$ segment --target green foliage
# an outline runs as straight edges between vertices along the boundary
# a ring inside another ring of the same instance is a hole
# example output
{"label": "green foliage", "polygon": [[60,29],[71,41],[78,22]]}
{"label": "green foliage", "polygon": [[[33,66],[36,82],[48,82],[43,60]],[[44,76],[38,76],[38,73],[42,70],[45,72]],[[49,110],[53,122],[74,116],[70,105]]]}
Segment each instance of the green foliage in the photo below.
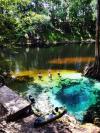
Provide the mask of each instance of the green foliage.
{"label": "green foliage", "polygon": [[92,27],[95,27],[95,21],[94,17],[95,18],[94,12],[93,12],[95,7],[95,3],[93,6],[93,0],[70,0],[70,4],[71,3],[69,7],[69,18],[73,24],[74,27],[72,31],[74,32],[77,31],[76,34],[80,35],[79,34],[85,35],[85,37],[83,35],[83,38],[88,38],[93,36],[91,35],[95,32]]}
{"label": "green foliage", "polygon": [[95,26],[95,20],[96,16],[95,12],[96,2],[95,0],[0,0],[0,43],[13,43],[20,42],[21,40],[25,42],[25,40],[29,39],[34,41],[34,38],[38,37],[39,38],[43,41],[55,41],[66,40],[66,38],[70,38],[77,39],[77,38],[82,39],[91,38],[94,36],[94,32],[95,32],[93,27]]}
{"label": "green foliage", "polygon": [[24,0],[24,4],[21,0],[1,0],[0,3],[0,32],[1,30],[0,35],[0,42],[5,43],[12,43],[13,41],[15,42],[17,35],[16,37],[17,33],[17,30],[18,24],[17,20],[20,15],[19,13],[18,15],[18,6],[19,4],[25,6],[26,6],[27,3],[28,5],[28,1],[26,0]]}

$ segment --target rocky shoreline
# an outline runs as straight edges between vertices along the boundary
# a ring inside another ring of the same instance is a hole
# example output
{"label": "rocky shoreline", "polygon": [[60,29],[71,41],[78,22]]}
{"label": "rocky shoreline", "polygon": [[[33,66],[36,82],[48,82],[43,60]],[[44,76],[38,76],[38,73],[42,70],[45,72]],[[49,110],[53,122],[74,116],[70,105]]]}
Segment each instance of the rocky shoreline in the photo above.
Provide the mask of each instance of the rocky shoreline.
{"label": "rocky shoreline", "polygon": [[95,126],[95,125],[89,123],[82,125],[76,121],[73,117],[69,116],[67,114],[65,115],[61,118],[57,120],[52,123],[46,125],[40,128],[35,129],[33,123],[34,125],[34,120],[37,118],[33,115],[23,119],[16,122],[14,122],[6,123],[6,121],[2,121],[0,124],[0,131],[1,129],[0,133],[27,133],[98,133],[100,132],[100,128]]}
{"label": "rocky shoreline", "polygon": [[[34,122],[37,117],[33,114],[30,116],[19,120],[14,122],[11,122],[7,123],[3,116],[5,116],[7,114],[7,110],[0,104],[0,133],[100,133],[100,127],[98,127],[95,125],[91,123],[88,123],[82,124],[78,121],[76,120],[74,116],[71,116],[71,115],[67,113],[60,118],[53,122],[45,125],[45,126],[38,128],[34,128]],[[49,113],[47,112],[50,111],[55,107],[50,103],[47,93],[47,92],[42,92],[42,94],[37,97],[37,101],[35,105],[36,108],[40,108],[39,109],[43,114],[45,113]]]}
{"label": "rocky shoreline", "polygon": [[[34,126],[34,122],[36,118],[35,114],[17,121],[8,123],[3,119],[0,121],[0,133],[98,133],[100,132],[100,128],[96,126],[95,125],[90,123],[82,124],[79,122],[72,116],[66,113],[64,116],[51,123],[39,128],[35,129]],[[1,106],[0,105],[0,109],[2,109],[2,111],[5,115],[5,109]]]}

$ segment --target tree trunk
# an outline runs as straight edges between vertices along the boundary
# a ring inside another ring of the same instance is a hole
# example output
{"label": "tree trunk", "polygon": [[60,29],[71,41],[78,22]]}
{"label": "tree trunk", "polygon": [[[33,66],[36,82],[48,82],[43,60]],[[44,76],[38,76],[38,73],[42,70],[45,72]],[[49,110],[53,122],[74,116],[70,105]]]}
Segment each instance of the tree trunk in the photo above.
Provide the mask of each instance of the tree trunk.
{"label": "tree trunk", "polygon": [[97,0],[97,12],[96,27],[96,34],[95,49],[95,60],[94,65],[93,63],[90,67],[90,64],[86,69],[85,67],[84,74],[85,76],[93,78],[100,80],[100,62],[99,47],[99,31],[100,25],[99,27],[100,23],[100,0]]}
{"label": "tree trunk", "polygon": [[100,8],[99,10],[100,6],[100,1],[98,0],[97,1],[97,14],[96,27],[96,36],[95,49],[95,56],[97,64],[98,66],[99,64],[98,65],[99,62],[99,56],[100,58],[99,51],[99,32],[100,18]]}

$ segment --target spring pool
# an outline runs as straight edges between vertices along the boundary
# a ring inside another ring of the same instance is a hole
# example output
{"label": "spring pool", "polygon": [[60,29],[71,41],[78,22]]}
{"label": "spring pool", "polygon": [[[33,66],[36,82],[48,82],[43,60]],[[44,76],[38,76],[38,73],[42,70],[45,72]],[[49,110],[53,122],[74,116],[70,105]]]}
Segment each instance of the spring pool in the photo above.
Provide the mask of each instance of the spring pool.
{"label": "spring pool", "polygon": [[43,81],[36,80],[33,82],[27,82],[21,83],[23,82],[11,83],[10,87],[26,97],[29,95],[31,95],[36,99],[37,107],[41,109],[44,112],[48,111],[47,112],[52,109],[52,104],[54,107],[65,106],[69,114],[74,115],[76,118],[77,119],[81,121],[83,120],[84,115],[90,107],[99,103],[100,99],[99,95],[100,93],[100,82],[84,77],[79,74],[75,73],[74,75],[68,74],[70,75],[64,75],[61,79],[57,79],[56,76],[51,82],[46,76],[43,80]]}
{"label": "spring pool", "polygon": [[63,106],[61,105],[65,106],[68,112],[69,113],[75,116],[78,120],[82,121],[83,119],[83,117],[86,112],[89,108],[91,106],[95,104],[96,104],[99,99],[96,98],[100,96],[98,96],[100,91],[100,83],[96,81],[83,77],[84,78],[75,80],[71,79],[66,79],[60,82],[61,85],[57,85],[52,88],[52,90],[50,90],[49,95],[52,98],[50,98],[52,103],[57,106]]}

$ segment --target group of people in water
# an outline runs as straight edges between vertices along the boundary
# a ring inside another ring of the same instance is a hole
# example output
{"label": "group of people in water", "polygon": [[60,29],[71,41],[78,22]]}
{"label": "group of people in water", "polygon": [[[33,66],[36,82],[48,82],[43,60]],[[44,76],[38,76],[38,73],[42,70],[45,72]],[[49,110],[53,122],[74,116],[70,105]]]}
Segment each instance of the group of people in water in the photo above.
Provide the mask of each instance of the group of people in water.
{"label": "group of people in water", "polygon": [[[48,70],[48,78],[52,81],[53,80],[53,76],[50,70]],[[38,75],[38,79],[41,80],[42,80],[43,77],[42,72],[39,72]],[[57,73],[57,74],[59,78],[61,78],[61,74],[59,70]]]}

